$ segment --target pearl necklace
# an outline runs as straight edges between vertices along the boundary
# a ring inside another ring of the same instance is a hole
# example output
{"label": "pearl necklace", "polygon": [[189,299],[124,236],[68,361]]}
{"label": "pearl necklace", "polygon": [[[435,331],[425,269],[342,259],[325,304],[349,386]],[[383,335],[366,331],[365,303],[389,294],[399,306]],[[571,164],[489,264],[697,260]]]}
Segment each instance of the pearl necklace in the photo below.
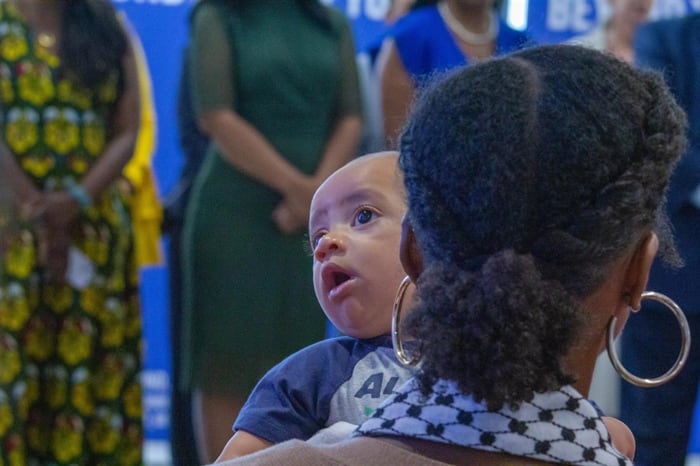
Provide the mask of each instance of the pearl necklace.
{"label": "pearl necklace", "polygon": [[438,11],[443,20],[450,30],[460,39],[468,44],[477,45],[484,45],[488,44],[494,40],[498,33],[498,22],[495,16],[491,11],[490,15],[489,26],[485,32],[481,33],[474,33],[466,28],[454,17],[445,1],[440,1],[437,6]]}

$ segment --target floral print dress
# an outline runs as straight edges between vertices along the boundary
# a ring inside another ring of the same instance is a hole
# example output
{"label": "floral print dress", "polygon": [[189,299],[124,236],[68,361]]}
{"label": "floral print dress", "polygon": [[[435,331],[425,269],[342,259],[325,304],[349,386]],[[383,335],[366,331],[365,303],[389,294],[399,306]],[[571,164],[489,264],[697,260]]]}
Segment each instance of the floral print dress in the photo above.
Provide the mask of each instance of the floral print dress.
{"label": "floral print dress", "polygon": [[[72,248],[81,259],[68,266],[77,266],[68,285],[45,284],[38,264],[36,238],[28,225],[19,224],[7,242],[4,255],[0,254],[0,465],[67,464],[91,465],[102,464],[128,465],[141,463],[142,415],[139,375],[141,370],[141,322],[136,283],[131,225],[128,208],[128,188],[117,181],[81,213],[80,225],[72,240]],[[22,169],[42,192],[61,189],[78,182],[100,156],[110,138],[109,124],[119,93],[118,72],[95,89],[86,89],[58,70],[59,58],[33,40],[32,34],[11,2],[0,1],[0,138]]]}

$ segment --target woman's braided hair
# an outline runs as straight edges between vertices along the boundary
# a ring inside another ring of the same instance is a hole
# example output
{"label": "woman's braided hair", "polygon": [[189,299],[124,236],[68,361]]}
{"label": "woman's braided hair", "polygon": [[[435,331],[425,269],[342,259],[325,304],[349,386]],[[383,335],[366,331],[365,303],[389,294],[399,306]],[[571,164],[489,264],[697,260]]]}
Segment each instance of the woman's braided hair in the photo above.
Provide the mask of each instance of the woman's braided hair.
{"label": "woman's braided hair", "polygon": [[505,403],[516,405],[538,392],[551,390],[573,381],[573,375],[564,373],[559,363],[575,341],[582,322],[578,302],[601,284],[604,268],[653,229],[659,233],[667,257],[676,258],[663,212],[664,192],[674,166],[685,146],[685,117],[658,75],[634,69],[609,55],[579,47],[558,45],[533,48],[451,73],[424,92],[416,104],[401,136],[400,158],[409,200],[409,214],[426,266],[417,283],[417,303],[405,320],[405,331],[422,342],[423,366],[418,378],[426,392],[439,377],[456,381],[462,390],[496,408]]}

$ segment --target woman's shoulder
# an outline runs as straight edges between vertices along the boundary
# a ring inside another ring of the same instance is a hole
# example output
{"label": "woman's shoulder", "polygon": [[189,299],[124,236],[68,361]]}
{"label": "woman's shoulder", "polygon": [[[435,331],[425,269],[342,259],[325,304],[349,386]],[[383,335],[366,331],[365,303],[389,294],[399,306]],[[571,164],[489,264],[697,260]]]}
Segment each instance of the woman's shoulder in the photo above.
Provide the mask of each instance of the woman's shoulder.
{"label": "woman's shoulder", "polygon": [[446,31],[446,27],[435,6],[426,6],[413,11],[400,18],[389,30],[386,36],[394,41],[404,62],[410,56],[414,57],[426,56],[426,51],[435,50],[444,50],[452,39]]}

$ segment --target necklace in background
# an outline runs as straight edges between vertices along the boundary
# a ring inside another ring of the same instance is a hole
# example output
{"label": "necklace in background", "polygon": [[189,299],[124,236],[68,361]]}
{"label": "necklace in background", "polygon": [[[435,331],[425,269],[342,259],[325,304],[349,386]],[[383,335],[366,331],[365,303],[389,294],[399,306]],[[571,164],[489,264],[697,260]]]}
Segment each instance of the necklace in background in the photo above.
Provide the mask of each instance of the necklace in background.
{"label": "necklace in background", "polygon": [[438,11],[448,28],[460,39],[466,43],[474,45],[484,45],[488,44],[494,40],[498,33],[498,21],[492,11],[488,16],[490,16],[488,29],[481,33],[474,33],[466,28],[454,17],[445,1],[440,1],[437,6]]}

